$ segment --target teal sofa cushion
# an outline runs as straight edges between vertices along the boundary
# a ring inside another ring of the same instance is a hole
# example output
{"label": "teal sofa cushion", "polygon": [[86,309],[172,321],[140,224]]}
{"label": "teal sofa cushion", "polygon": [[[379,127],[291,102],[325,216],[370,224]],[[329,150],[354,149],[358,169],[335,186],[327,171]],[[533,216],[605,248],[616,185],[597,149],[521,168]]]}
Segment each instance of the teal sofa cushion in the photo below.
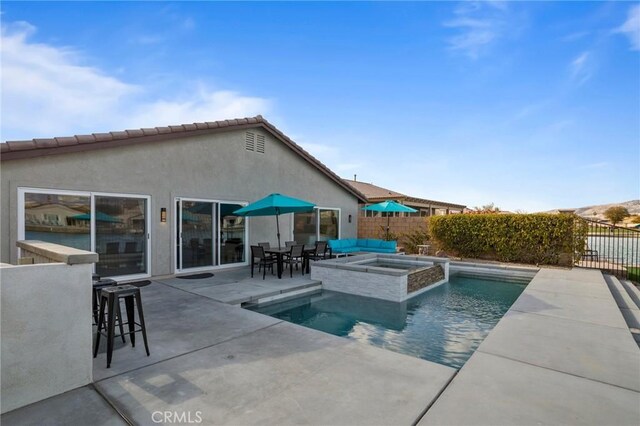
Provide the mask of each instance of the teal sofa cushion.
{"label": "teal sofa cushion", "polygon": [[353,247],[348,247],[342,248],[339,250],[343,253],[350,253],[362,251],[361,250],[360,248],[356,246],[351,246]]}
{"label": "teal sofa cushion", "polygon": [[356,241],[356,245],[359,247],[366,247],[366,239],[357,239]]}
{"label": "teal sofa cushion", "polygon": [[383,240],[371,239],[367,239],[366,242],[366,248],[380,248],[382,241]]}
{"label": "teal sofa cushion", "polygon": [[380,245],[380,248],[390,250],[396,251],[396,241],[382,241]]}
{"label": "teal sofa cushion", "polygon": [[329,240],[328,243],[329,246],[332,250],[341,248],[343,244],[343,240]]}

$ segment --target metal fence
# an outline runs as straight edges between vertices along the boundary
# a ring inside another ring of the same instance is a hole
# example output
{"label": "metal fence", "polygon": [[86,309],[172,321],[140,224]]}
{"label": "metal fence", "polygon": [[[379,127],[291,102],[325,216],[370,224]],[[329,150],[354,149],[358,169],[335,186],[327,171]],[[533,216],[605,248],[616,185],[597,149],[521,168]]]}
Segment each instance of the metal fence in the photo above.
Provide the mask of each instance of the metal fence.
{"label": "metal fence", "polygon": [[576,263],[580,267],[600,269],[604,272],[635,281],[640,281],[640,229],[621,227],[586,219],[588,227],[588,234],[586,238],[586,251]]}

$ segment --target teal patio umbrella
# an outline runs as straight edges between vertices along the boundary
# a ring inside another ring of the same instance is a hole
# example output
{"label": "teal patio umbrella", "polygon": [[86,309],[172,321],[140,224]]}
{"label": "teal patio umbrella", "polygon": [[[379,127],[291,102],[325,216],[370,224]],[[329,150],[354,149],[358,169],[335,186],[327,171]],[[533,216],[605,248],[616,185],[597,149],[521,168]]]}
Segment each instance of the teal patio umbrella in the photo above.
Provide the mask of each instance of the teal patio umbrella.
{"label": "teal patio umbrella", "polygon": [[[120,223],[123,221],[118,218],[112,216],[98,211],[95,215],[95,220],[99,222]],[[71,215],[71,219],[80,220],[87,220],[87,221],[91,220],[91,213],[83,213],[85,214],[80,214],[72,216]]]}
{"label": "teal patio umbrella", "polygon": [[243,216],[276,216],[278,247],[280,250],[279,214],[309,212],[313,211],[315,205],[309,202],[277,193],[273,193],[264,198],[254,202],[244,207],[233,212],[234,215]]}
{"label": "teal patio umbrella", "polygon": [[[413,213],[417,212],[417,210],[391,200],[386,200],[386,201],[375,204],[368,206],[363,207],[362,210],[371,211],[391,213],[398,212],[402,212]],[[390,215],[387,215],[386,239],[389,240],[389,225]]]}

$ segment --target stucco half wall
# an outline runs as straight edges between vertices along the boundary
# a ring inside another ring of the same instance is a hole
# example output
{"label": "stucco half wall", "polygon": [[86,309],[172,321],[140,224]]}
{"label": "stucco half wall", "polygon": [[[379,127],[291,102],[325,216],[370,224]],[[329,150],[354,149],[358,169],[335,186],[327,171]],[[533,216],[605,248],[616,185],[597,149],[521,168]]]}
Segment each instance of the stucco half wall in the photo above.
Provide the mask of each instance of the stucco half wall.
{"label": "stucco half wall", "polygon": [[[356,196],[339,185],[263,127],[233,130],[196,136],[185,135],[171,139],[102,149],[3,161],[0,173],[2,189],[1,200],[1,257],[3,262],[17,262],[16,242],[18,233],[18,187],[146,195],[150,196],[151,275],[174,274],[175,245],[175,198],[180,197],[245,202],[254,201],[271,193],[277,192],[304,199],[323,207],[340,208],[340,236],[347,238],[356,238],[358,200]],[[276,242],[274,217],[249,219],[249,242],[253,244],[259,241]],[[245,147],[246,131],[265,136],[265,152],[248,151]],[[292,237],[292,215],[283,215],[280,219],[282,241]],[[160,208],[167,208],[168,218],[166,224],[160,221]]]}

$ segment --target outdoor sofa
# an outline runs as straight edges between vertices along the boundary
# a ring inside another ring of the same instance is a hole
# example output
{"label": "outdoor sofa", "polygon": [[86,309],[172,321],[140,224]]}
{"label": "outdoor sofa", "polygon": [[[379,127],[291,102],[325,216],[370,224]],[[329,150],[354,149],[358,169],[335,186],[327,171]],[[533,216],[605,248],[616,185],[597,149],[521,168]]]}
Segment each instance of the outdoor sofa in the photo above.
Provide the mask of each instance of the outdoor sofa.
{"label": "outdoor sofa", "polygon": [[333,254],[345,254],[359,252],[390,253],[396,253],[397,249],[397,241],[387,241],[376,239],[340,239],[338,240],[329,240],[328,243]]}

